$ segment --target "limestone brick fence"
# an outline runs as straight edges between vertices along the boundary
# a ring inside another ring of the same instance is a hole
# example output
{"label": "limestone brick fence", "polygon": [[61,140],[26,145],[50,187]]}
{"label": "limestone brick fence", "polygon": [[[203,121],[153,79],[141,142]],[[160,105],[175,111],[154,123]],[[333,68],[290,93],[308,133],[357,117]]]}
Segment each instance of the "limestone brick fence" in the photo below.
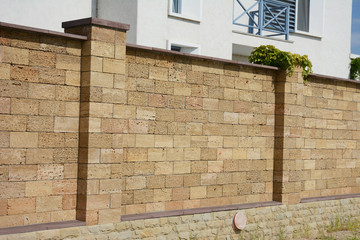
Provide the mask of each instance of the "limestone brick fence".
{"label": "limestone brick fence", "polygon": [[313,74],[305,83],[299,68],[291,77],[276,68],[126,44],[126,35],[129,25],[91,18],[62,23],[66,33],[61,33],[4,23],[0,23],[0,235],[0,239],[11,239],[22,236],[28,239],[79,238],[94,234],[116,239],[147,238],[190,238],[196,235],[202,239],[239,237],[241,233],[232,228],[232,217],[239,210],[245,212],[249,222],[244,231],[248,236],[275,237],[279,232],[280,226],[287,226],[286,232],[290,237],[305,224],[310,224],[312,230],[339,214],[359,216],[360,178],[360,110],[360,91],[358,82]]}

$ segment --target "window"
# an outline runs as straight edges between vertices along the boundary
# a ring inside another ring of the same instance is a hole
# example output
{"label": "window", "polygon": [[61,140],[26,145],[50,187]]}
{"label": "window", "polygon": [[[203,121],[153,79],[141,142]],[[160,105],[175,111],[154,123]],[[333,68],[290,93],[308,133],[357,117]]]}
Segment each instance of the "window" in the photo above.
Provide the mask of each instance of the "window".
{"label": "window", "polygon": [[201,16],[202,0],[169,0],[169,7],[168,12],[169,16],[197,22],[201,22]]}
{"label": "window", "polygon": [[309,32],[309,28],[310,6],[310,0],[299,0],[298,2],[298,6],[297,15],[298,13],[297,22],[297,29],[301,31],[308,32]]}
{"label": "window", "polygon": [[169,50],[174,51],[185,53],[196,54],[200,54],[200,46],[196,44],[180,42],[176,41],[177,42],[171,41],[167,41],[167,49],[171,49]]}
{"label": "window", "polygon": [[171,45],[171,51],[174,51],[181,52],[181,47],[173,45]]}
{"label": "window", "polygon": [[181,6],[182,0],[172,0],[172,12],[175,13],[181,14]]}
{"label": "window", "polygon": [[301,34],[310,35],[316,37],[321,37],[323,32],[324,17],[325,7],[325,0],[297,0],[297,5],[296,28],[297,32]]}

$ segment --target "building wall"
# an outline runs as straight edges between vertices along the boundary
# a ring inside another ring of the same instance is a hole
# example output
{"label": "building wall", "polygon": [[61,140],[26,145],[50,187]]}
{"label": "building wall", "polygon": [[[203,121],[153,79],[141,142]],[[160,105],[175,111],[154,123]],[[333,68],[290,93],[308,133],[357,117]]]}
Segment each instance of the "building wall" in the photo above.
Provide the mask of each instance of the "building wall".
{"label": "building wall", "polygon": [[[202,9],[200,21],[196,21],[168,16],[168,1],[159,1],[151,2],[142,0],[138,2],[138,30],[136,44],[161,48],[167,48],[167,41],[170,41],[187,44],[195,44],[200,46],[200,54],[202,55],[222,58],[227,59],[232,59],[233,55],[244,55],[244,52],[238,52],[236,48],[233,51],[233,45],[239,45],[248,47],[248,49],[262,45],[274,45],[282,50],[302,54],[307,54],[313,63],[315,73],[324,74],[337,77],[347,78],[349,73],[348,69],[350,61],[349,57],[350,53],[351,28],[346,26],[351,26],[351,12],[352,0],[341,1],[331,0],[324,1],[324,4],[318,4],[324,9],[318,9],[310,17],[310,23],[323,23],[312,27],[310,34],[301,34],[300,32],[290,35],[290,41],[279,41],[275,38],[269,39],[241,33],[246,33],[247,29],[232,24],[232,16],[233,0],[220,1],[212,0],[202,1]],[[283,35],[277,39],[284,39]],[[247,55],[251,50],[246,50]]]}
{"label": "building wall", "polygon": [[[131,29],[128,34],[128,43],[167,49],[170,41],[178,44],[200,46],[200,55],[229,59],[239,59],[237,55],[248,55],[253,47],[271,44],[285,51],[302,54],[307,54],[313,63],[315,73],[324,74],[337,77],[348,78],[349,73],[351,30],[351,18],[352,0],[337,1],[333,0],[322,1],[318,0],[313,1],[314,5],[311,9],[310,24],[310,34],[295,33],[290,35],[290,41],[279,41],[275,38],[267,39],[245,34],[247,29],[232,24],[233,0],[219,1],[213,0],[201,1],[200,21],[169,16],[169,0],[156,0],[152,1],[140,0],[105,1],[101,0],[62,1],[52,0],[48,1],[44,0],[29,1],[11,0],[4,0],[0,13],[0,21],[54,30],[62,32],[60,22],[93,16],[113,21],[125,22],[131,24]],[[245,0],[244,4],[252,2]],[[316,6],[320,9],[313,10]]]}
{"label": "building wall", "polygon": [[1,112],[0,119],[0,227],[69,220],[75,219],[77,184],[77,177],[79,117],[81,44],[79,40],[53,36],[45,34],[31,33],[2,28],[0,32],[0,54],[1,58],[0,91]]}
{"label": "building wall", "polygon": [[79,0],[75,1],[69,0],[24,0],[3,0],[1,3],[2,6],[0,10],[0,22],[5,22],[32,27],[40,28],[64,32],[61,26],[61,22],[84,18],[92,16],[92,0]]}
{"label": "building wall", "polygon": [[96,17],[98,18],[110,20],[112,21],[125,23],[130,24],[130,29],[127,33],[127,43],[137,43],[137,38],[138,30],[137,32],[138,8],[138,0],[130,0],[132,1],[124,0],[97,0],[97,13]]}

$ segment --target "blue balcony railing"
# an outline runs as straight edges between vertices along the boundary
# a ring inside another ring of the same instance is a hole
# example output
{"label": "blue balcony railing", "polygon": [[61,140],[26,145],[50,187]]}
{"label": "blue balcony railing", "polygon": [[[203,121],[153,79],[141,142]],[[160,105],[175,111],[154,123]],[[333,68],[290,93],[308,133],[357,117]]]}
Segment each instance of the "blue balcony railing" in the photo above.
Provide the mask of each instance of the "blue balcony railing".
{"label": "blue balcony railing", "polygon": [[245,27],[247,27],[249,33],[270,37],[271,36],[275,36],[284,35],[286,40],[289,40],[290,24],[293,25],[293,21],[290,19],[291,9],[291,4],[287,3],[293,1],[286,0],[288,1],[268,0],[258,0],[249,7],[245,7],[245,2],[249,4],[250,0],[233,0],[233,24]]}

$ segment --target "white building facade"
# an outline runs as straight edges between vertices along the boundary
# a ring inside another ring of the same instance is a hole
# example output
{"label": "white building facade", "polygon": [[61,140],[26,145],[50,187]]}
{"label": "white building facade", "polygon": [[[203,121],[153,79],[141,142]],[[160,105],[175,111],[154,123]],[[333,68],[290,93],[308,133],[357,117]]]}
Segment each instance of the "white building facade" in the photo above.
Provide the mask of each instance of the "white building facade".
{"label": "white building facade", "polygon": [[[261,0],[266,3],[283,5],[288,3],[289,9],[289,23],[290,33],[286,41],[285,35],[266,37],[274,33],[264,31],[259,36],[257,27],[251,32],[249,27],[241,26],[233,23],[256,26],[260,17],[259,1],[253,0],[75,0],[0,0],[2,4],[0,11],[0,21],[60,31],[60,22],[88,17],[94,17],[131,24],[127,39],[128,43],[160,48],[220,58],[242,61],[246,61],[253,48],[262,45],[273,45],[282,50],[303,55],[307,54],[312,62],[315,73],[344,78],[348,79],[351,47],[351,22],[352,0]],[[277,18],[284,28],[286,15],[282,13]],[[272,17],[265,7],[265,23]],[[254,21],[250,22],[250,18],[245,10],[248,10],[249,15],[254,14]],[[11,9],[19,9],[22,11],[11,11]]]}

